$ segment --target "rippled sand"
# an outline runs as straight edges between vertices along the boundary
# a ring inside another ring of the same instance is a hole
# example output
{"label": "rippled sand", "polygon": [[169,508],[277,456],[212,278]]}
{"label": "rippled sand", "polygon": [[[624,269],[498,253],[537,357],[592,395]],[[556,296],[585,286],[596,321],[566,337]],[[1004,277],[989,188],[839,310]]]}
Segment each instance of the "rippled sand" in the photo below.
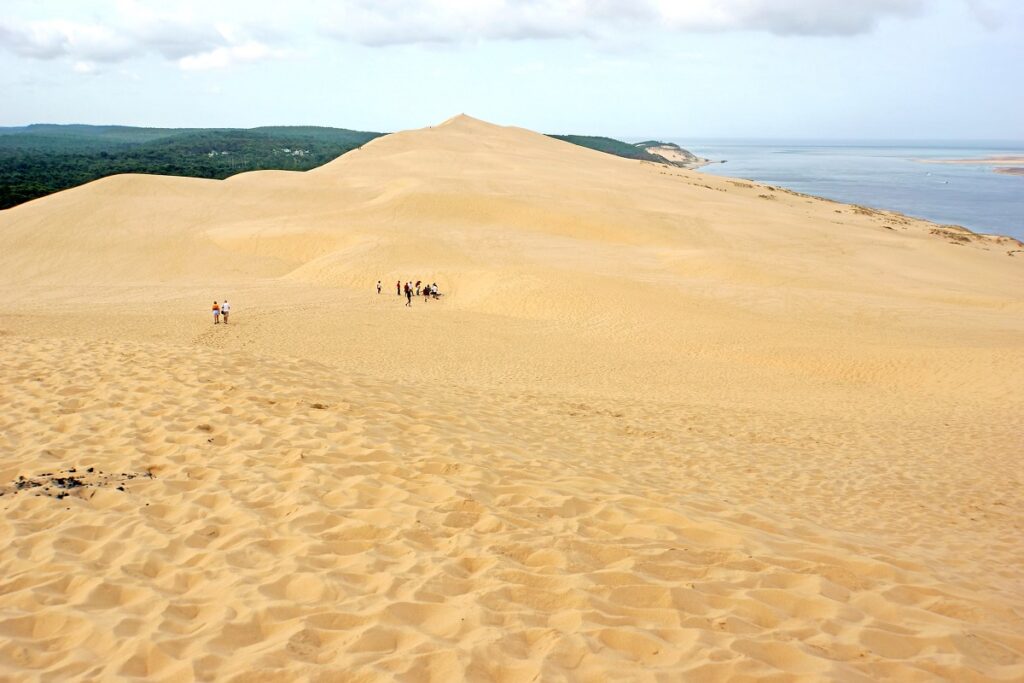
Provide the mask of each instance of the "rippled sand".
{"label": "rippled sand", "polygon": [[[117,176],[0,213],[0,491],[0,678],[19,680],[545,680],[1020,680],[1024,675],[1024,552],[1020,415],[1024,413],[1024,255],[1019,244],[741,182],[609,157],[538,136],[461,117],[434,128],[388,136],[311,173],[260,172],[223,181]],[[446,297],[405,308],[393,289],[396,278],[437,281]],[[16,481],[71,468],[88,483],[61,497]],[[231,326],[212,326],[206,308],[226,295],[233,303]],[[143,476],[102,481],[98,472]]]}

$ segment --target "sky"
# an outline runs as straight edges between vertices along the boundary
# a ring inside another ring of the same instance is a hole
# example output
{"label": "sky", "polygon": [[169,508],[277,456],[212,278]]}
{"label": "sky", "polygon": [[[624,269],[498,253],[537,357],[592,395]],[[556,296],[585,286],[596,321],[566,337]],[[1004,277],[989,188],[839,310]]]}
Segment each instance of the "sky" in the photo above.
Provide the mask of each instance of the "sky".
{"label": "sky", "polygon": [[720,137],[764,138],[1024,140],[1024,0],[470,0],[207,0],[203,2],[132,0],[4,0],[0,15],[0,127],[43,122],[180,127],[249,127],[261,125],[323,125],[385,132],[430,126],[461,112],[489,121],[547,132],[678,139]]}

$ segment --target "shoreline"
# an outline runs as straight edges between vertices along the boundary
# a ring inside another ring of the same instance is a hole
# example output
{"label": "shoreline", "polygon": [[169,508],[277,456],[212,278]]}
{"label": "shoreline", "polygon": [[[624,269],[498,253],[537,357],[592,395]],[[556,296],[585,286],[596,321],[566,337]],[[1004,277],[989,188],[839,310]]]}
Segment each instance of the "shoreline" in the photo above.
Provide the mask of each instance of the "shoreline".
{"label": "shoreline", "polygon": [[[751,183],[757,186],[774,191],[778,190],[795,195],[842,205],[857,209],[886,214],[929,223],[934,225],[938,228],[950,228],[963,230],[980,237],[1005,239],[1012,240],[1024,246],[1024,240],[1017,236],[996,232],[980,231],[957,223],[947,222],[891,208],[876,205],[864,204],[858,204],[851,201],[823,196],[804,192],[780,185],[769,185],[761,181],[737,176],[729,176],[714,174],[705,174],[712,177],[731,181]],[[993,172],[1007,175],[1024,176],[1024,167],[1001,167],[992,170]],[[726,163],[724,161],[719,162],[709,161],[689,169],[695,171],[706,166]],[[923,160],[916,160],[925,163],[931,163]]]}
{"label": "shoreline", "polygon": [[683,168],[687,170],[696,170],[708,166],[727,163],[724,161],[718,161],[707,159],[701,159],[701,160],[684,165],[674,165],[678,168]]}

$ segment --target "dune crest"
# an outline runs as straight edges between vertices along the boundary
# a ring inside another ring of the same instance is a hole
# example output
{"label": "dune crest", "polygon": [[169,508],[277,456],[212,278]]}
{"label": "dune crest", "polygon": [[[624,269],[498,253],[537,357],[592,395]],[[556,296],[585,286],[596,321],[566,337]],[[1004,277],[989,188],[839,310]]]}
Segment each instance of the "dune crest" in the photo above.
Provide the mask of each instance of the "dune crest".
{"label": "dune crest", "polygon": [[[111,177],[0,212],[0,400],[0,544],[0,678],[196,680],[823,680],[1020,680],[1024,675],[1024,556],[1020,421],[1024,403],[1024,252],[1017,242],[750,183],[604,155],[528,131],[459,116],[434,127],[388,135],[310,172],[260,171],[218,181],[131,175]],[[407,281],[437,282],[444,297],[406,307],[394,286]],[[209,306],[228,297],[232,324],[213,326]],[[71,469],[89,471],[84,486],[64,488]]]}

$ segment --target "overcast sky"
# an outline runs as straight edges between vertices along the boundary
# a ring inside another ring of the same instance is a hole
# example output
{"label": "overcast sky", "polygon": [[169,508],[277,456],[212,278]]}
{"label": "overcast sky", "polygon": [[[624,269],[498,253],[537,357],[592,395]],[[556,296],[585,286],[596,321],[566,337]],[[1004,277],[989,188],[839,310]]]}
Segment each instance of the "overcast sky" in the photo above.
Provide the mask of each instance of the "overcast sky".
{"label": "overcast sky", "polygon": [[0,126],[44,122],[208,127],[307,124],[385,131],[429,126],[461,111],[491,121],[555,133],[603,134],[630,138],[759,137],[1024,140],[1024,2],[1020,0],[291,0],[207,0],[200,2],[129,0],[4,0],[0,16]]}

